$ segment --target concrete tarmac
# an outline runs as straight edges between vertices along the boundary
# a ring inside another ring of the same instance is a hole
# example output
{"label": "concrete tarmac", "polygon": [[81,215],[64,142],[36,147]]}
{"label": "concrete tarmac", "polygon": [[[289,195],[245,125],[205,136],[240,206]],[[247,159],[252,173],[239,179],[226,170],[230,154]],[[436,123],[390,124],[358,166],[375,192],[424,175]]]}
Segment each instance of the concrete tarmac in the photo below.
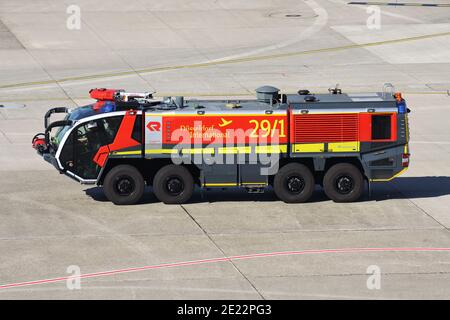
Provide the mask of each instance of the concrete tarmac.
{"label": "concrete tarmac", "polygon": [[[380,25],[375,26],[366,6],[350,5],[341,0],[155,1],[145,0],[111,1],[1,0],[0,5],[0,211],[0,285],[66,276],[68,266],[77,265],[83,274],[128,268],[249,254],[312,249],[418,247],[450,248],[450,96],[450,7],[381,7]],[[344,92],[380,91],[384,83],[391,83],[403,92],[410,108],[411,164],[406,174],[390,182],[374,184],[372,195],[356,203],[338,204],[328,200],[319,187],[309,203],[290,205],[278,201],[271,190],[262,195],[247,194],[238,190],[198,192],[187,205],[165,205],[158,202],[149,190],[141,203],[133,206],[116,206],[106,200],[101,189],[79,184],[60,174],[33,151],[30,140],[34,134],[43,130],[43,115],[50,107],[82,105],[93,102],[88,97],[88,89],[96,87],[124,88],[130,91],[156,91],[158,95],[183,94],[190,97],[251,97],[256,87],[266,84],[277,86],[285,92],[294,92],[301,88],[322,93],[339,82]],[[0,290],[0,299],[329,299],[450,299],[450,252],[388,252],[334,253],[271,257],[156,269],[83,279],[80,290],[68,290],[66,281]],[[78,5],[81,11],[80,30],[67,29],[68,5]],[[368,289],[371,266],[375,266],[381,275],[380,289]]]}

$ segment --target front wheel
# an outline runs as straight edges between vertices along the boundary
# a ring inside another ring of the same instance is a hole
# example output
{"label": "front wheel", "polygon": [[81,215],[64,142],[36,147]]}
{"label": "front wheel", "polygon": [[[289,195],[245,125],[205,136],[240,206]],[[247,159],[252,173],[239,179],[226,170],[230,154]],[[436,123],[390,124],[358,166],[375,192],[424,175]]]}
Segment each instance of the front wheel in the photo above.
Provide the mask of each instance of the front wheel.
{"label": "front wheel", "polygon": [[340,163],[332,166],[325,174],[323,183],[324,185],[324,191],[329,198],[336,202],[352,202],[358,200],[362,195],[364,187],[364,179],[360,170],[354,165],[347,163]]}
{"label": "front wheel", "polygon": [[108,172],[105,178],[103,186],[106,197],[116,205],[125,205],[137,203],[141,198],[144,192],[145,184],[144,180],[140,172],[135,167],[128,165],[118,165]]}
{"label": "front wheel", "polygon": [[181,204],[187,202],[192,196],[194,189],[194,181],[192,175],[185,167],[178,165],[166,165],[159,170],[156,174],[153,181],[153,190],[156,197],[161,201],[167,204]]}
{"label": "front wheel", "polygon": [[312,196],[315,186],[314,177],[308,167],[302,164],[296,163],[289,163],[281,168],[275,176],[273,185],[274,191],[278,198],[287,203],[297,203],[306,202]]}

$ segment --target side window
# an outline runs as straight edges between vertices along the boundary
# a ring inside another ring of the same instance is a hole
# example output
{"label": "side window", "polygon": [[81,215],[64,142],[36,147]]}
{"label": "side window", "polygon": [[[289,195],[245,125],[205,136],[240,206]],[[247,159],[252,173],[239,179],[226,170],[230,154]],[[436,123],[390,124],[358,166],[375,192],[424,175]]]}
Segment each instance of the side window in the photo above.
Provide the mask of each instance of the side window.
{"label": "side window", "polygon": [[140,115],[139,114],[136,118],[132,134],[132,139],[133,139],[141,143],[142,141],[142,116]]}
{"label": "side window", "polygon": [[104,145],[113,143],[114,140],[119,128],[123,118],[122,116],[116,116],[114,117],[108,117],[98,120],[100,125],[104,130],[105,134],[104,141]]}
{"label": "side window", "polygon": [[372,115],[372,140],[390,140],[391,138],[391,115]]}

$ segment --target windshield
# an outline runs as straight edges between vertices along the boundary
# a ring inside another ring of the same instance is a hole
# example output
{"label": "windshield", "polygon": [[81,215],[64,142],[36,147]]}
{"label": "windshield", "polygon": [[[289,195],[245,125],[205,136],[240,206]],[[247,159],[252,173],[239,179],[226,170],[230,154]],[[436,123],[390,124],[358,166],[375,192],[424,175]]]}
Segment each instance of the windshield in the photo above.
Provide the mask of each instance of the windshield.
{"label": "windshield", "polygon": [[[100,105],[96,104],[91,104],[73,109],[67,114],[64,120],[72,120],[74,124],[78,120],[94,115],[114,111],[115,109],[115,104],[108,101]],[[59,127],[54,137],[51,138],[51,141],[56,150],[58,148],[59,144],[67,131],[71,128],[73,124],[68,126]]]}

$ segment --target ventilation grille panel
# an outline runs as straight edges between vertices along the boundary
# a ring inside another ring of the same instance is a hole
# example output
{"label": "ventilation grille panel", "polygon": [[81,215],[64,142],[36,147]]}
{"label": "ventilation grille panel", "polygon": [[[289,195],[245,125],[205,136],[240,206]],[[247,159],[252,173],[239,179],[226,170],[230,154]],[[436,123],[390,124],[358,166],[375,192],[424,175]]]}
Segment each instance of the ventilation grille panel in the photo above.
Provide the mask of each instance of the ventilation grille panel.
{"label": "ventilation grille panel", "polygon": [[306,114],[294,115],[294,142],[300,143],[303,142],[341,142],[358,141],[358,113],[352,114]]}

